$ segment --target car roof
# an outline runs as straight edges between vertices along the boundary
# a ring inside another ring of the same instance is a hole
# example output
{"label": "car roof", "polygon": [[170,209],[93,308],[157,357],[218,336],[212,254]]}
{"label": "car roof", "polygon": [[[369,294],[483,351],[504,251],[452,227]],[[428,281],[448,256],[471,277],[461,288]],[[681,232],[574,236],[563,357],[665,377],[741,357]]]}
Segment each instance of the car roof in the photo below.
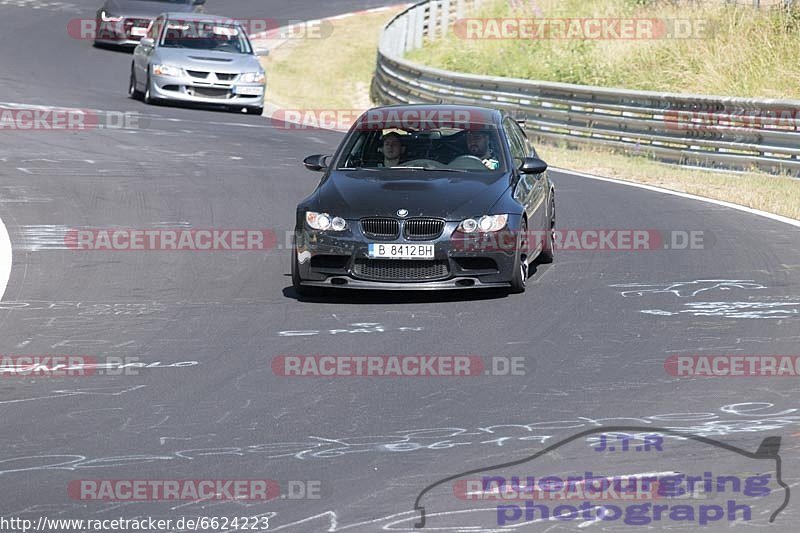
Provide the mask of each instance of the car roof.
{"label": "car roof", "polygon": [[193,22],[213,22],[239,26],[240,24],[237,20],[230,17],[200,13],[172,12],[166,12],[161,14],[169,20],[175,20]]}
{"label": "car roof", "polygon": [[504,112],[497,109],[478,106],[474,106],[457,104],[394,104],[389,105],[374,107],[369,110],[374,112],[381,111],[394,111],[402,113],[404,111],[412,111],[421,113],[441,111],[460,111],[479,114],[499,122]]}

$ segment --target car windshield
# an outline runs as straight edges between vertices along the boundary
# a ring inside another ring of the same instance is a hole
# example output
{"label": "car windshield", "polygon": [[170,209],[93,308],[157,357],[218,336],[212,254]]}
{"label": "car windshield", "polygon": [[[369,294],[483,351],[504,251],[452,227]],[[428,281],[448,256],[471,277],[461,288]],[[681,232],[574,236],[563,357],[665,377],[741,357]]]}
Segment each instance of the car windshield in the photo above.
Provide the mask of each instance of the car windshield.
{"label": "car windshield", "polygon": [[245,54],[251,54],[252,50],[243,30],[238,25],[207,21],[187,21],[169,20],[167,24],[160,44],[162,47],[220,51]]}
{"label": "car windshield", "polygon": [[453,124],[431,128],[394,127],[394,124],[369,125],[363,129],[356,126],[339,160],[338,169],[362,169],[391,168],[397,170],[425,170],[485,173],[504,170],[505,166],[497,128],[491,124]]}

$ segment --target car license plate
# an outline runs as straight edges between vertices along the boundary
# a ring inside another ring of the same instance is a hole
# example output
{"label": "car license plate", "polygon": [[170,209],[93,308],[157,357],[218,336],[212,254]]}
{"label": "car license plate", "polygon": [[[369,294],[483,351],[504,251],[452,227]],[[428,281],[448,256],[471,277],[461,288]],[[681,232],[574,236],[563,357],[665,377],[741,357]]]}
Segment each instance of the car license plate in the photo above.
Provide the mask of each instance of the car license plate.
{"label": "car license plate", "polygon": [[368,246],[368,257],[373,258],[408,259],[434,259],[434,244],[390,244],[370,243]]}
{"label": "car license plate", "polygon": [[263,86],[234,86],[234,94],[243,95],[249,95],[258,96],[262,95],[264,90]]}
{"label": "car license plate", "polygon": [[147,28],[145,27],[131,27],[130,31],[132,36],[145,36],[147,33]]}

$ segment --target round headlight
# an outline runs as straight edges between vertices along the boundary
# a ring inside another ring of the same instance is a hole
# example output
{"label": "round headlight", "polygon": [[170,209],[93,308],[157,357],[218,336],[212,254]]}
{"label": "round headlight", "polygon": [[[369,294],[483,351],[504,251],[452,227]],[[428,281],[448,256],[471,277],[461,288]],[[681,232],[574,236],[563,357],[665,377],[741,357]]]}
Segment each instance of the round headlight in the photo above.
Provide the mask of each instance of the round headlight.
{"label": "round headlight", "polygon": [[319,214],[316,220],[317,226],[320,230],[325,230],[329,228],[331,224],[331,220],[329,215],[325,213],[321,213],[323,214]]}
{"label": "round headlight", "polygon": [[471,233],[476,231],[478,227],[478,222],[475,220],[470,218],[463,221],[461,225],[462,229],[465,233]]}
{"label": "round headlight", "polygon": [[335,231],[342,231],[347,228],[347,224],[346,222],[343,218],[339,217],[334,217],[331,222],[331,228]]}
{"label": "round headlight", "polygon": [[482,232],[487,232],[491,231],[494,224],[494,217],[488,215],[481,217],[478,226]]}

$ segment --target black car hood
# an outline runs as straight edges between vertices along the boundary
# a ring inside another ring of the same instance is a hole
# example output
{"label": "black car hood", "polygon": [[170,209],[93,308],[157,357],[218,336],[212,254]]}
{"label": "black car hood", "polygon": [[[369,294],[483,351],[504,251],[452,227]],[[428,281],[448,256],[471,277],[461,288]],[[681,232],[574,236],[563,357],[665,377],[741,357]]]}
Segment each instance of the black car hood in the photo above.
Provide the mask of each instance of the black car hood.
{"label": "black car hood", "polygon": [[147,18],[154,18],[160,14],[166,12],[192,12],[196,9],[192,3],[180,3],[134,0],[107,0],[105,4],[105,10],[110,14],[116,16],[124,16],[132,18],[138,17]]}
{"label": "black car hood", "polygon": [[508,175],[499,173],[485,176],[474,173],[462,173],[427,171],[334,171],[318,191],[318,209],[343,218],[355,219],[367,216],[395,216],[399,208],[408,210],[408,216],[424,216],[439,217],[453,221],[486,214],[509,186]]}

